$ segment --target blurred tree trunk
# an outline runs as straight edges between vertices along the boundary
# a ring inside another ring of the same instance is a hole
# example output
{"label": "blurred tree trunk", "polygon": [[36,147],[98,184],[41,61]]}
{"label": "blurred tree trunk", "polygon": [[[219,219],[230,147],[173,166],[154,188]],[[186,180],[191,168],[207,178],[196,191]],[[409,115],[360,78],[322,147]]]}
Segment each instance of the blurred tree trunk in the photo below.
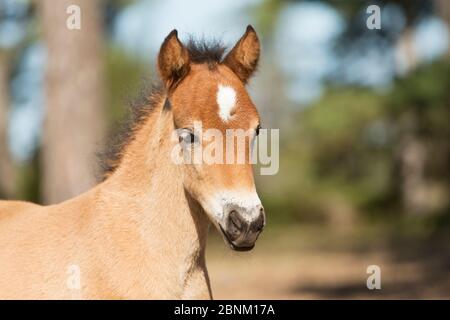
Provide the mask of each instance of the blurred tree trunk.
{"label": "blurred tree trunk", "polygon": [[[278,128],[284,120],[289,122],[292,117],[289,115],[283,118],[278,109],[278,105],[287,105],[290,103],[284,98],[283,85],[273,86],[273,83],[282,84],[284,80],[284,76],[282,71],[276,61],[277,58],[275,44],[275,32],[282,11],[286,6],[286,2],[275,0],[264,0],[257,3],[251,10],[256,23],[256,27],[261,39],[263,49],[259,67],[261,70],[260,74],[254,79],[255,95],[255,99],[264,122],[264,126],[268,128],[271,127]],[[265,90],[270,87],[272,90]]]}
{"label": "blurred tree trunk", "polygon": [[401,144],[401,172],[402,182],[401,186],[402,194],[403,208],[407,214],[422,214],[427,212],[427,196],[424,170],[425,172],[426,149],[424,144],[415,135],[407,135],[403,140]]}
{"label": "blurred tree trunk", "polygon": [[[44,125],[42,156],[42,167],[43,177],[41,187],[44,203],[56,203],[73,197],[85,191],[94,185],[97,167],[96,152],[104,137],[105,119],[104,113],[103,48],[102,19],[100,9],[100,1],[88,0],[44,0],[37,2],[39,7],[45,40],[48,52],[46,76],[46,117]],[[66,27],[66,21],[71,15],[65,12],[70,5],[78,5],[81,10],[81,29],[72,30]]]}
{"label": "blurred tree trunk", "polygon": [[[402,140],[400,161],[402,178],[401,187],[403,206],[406,213],[411,214],[425,214],[433,212],[433,194],[439,193],[430,185],[425,173],[427,164],[429,161],[429,143],[426,143],[418,134],[421,121],[421,115],[413,111],[413,114],[406,115],[409,119],[406,126],[408,129]],[[403,75],[406,75],[415,69],[418,63],[417,55],[414,46],[414,27],[412,23],[411,10],[407,11],[407,24],[399,40],[397,48],[403,57],[405,64],[403,70]],[[446,23],[450,35],[450,1],[446,0],[437,0],[436,3],[435,13],[441,17]],[[448,50],[446,55],[450,55],[450,50]]]}
{"label": "blurred tree trunk", "polygon": [[406,26],[399,39],[396,46],[397,52],[397,64],[398,66],[397,71],[404,76],[415,69],[418,63],[417,54],[414,45],[414,36],[415,28],[412,26]]}
{"label": "blurred tree trunk", "polygon": [[7,53],[0,51],[0,195],[9,198],[15,197],[16,177],[12,158],[9,151],[7,138],[8,120],[8,111],[10,102],[9,99],[9,75],[8,58]]}
{"label": "blurred tree trunk", "polygon": [[[421,214],[426,213],[426,209],[424,195],[423,191],[426,184],[424,173],[425,164],[427,159],[426,149],[422,142],[417,135],[417,128],[419,125],[418,116],[415,112],[406,116],[407,120],[404,124],[407,129],[400,144],[400,175],[401,179],[400,183],[403,209],[408,214]],[[410,19],[400,37],[396,45],[397,53],[397,72],[404,76],[408,76],[417,67],[418,63],[417,55],[414,44],[414,35],[415,29]]]}

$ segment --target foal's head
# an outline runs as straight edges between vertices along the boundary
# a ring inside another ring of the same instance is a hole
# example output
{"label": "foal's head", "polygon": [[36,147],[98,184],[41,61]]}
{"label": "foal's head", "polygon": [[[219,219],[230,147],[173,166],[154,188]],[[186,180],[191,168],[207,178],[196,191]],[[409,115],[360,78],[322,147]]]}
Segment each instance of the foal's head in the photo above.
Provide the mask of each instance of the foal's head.
{"label": "foal's head", "polygon": [[[260,44],[254,29],[249,25],[245,33],[230,52],[222,59],[223,49],[208,50],[204,44],[184,46],[178,38],[175,30],[168,35],[161,47],[158,59],[158,67],[160,75],[166,87],[168,94],[164,108],[170,109],[178,135],[180,152],[189,157],[198,150],[206,150],[211,142],[203,133],[210,128],[223,137],[223,147],[217,148],[213,153],[222,153],[223,157],[215,154],[216,158],[224,161],[207,162],[203,159],[199,162],[182,163],[184,189],[198,201],[211,220],[222,233],[227,243],[235,250],[248,250],[252,248],[265,223],[264,209],[256,192],[249,152],[259,130],[259,115],[247,92],[245,85],[255,70],[260,55]],[[225,135],[231,129],[246,132],[238,147],[239,137],[230,141]],[[226,154],[232,152],[235,157],[234,161],[226,161]],[[243,152],[245,160],[238,163],[238,152]],[[195,123],[201,124],[201,130],[196,129]]]}

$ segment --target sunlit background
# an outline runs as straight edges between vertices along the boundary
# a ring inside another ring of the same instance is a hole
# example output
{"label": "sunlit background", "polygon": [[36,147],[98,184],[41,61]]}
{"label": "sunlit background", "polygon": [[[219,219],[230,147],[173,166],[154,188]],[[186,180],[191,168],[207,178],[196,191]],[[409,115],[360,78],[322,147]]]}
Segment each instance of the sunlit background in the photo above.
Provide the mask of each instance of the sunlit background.
{"label": "sunlit background", "polygon": [[[216,39],[232,46],[251,23],[262,40],[262,57],[258,73],[249,85],[249,91],[262,116],[262,127],[280,129],[280,170],[276,176],[257,176],[258,188],[268,216],[268,225],[253,252],[243,254],[230,251],[215,233],[211,234],[207,257],[214,298],[450,298],[450,197],[450,47],[450,2],[443,0],[354,1],[198,0],[115,0],[111,1],[65,0],[53,8],[42,5],[46,0],[0,0],[0,198],[29,200],[41,203],[55,203],[89,188],[98,172],[95,159],[86,169],[88,177],[78,177],[81,183],[68,190],[53,190],[55,174],[46,172],[63,156],[55,153],[72,147],[67,143],[82,133],[74,132],[78,121],[111,133],[126,114],[129,99],[138,94],[145,79],[155,79],[155,59],[161,42],[172,29],[178,29],[180,38],[185,41],[192,35],[197,38]],[[48,117],[48,104],[59,83],[72,92],[65,107],[83,108],[86,91],[77,94],[76,75],[69,70],[82,70],[89,62],[95,66],[94,89],[99,109],[87,118]],[[94,38],[57,48],[63,32],[83,32],[84,23],[96,33]],[[81,6],[82,30],[66,30],[66,8],[70,3]],[[368,290],[366,267],[377,264],[382,270],[382,290]],[[371,3],[381,7],[381,30],[368,30],[366,23],[370,14],[365,10]],[[59,75],[58,82],[46,73],[50,65],[49,52],[66,56],[55,72]],[[105,134],[92,130],[92,145],[84,151],[94,160],[94,150],[101,150]],[[43,147],[45,132],[53,137],[53,145],[59,138],[67,144],[61,148]],[[77,56],[77,52],[91,52],[90,48],[79,51],[81,46],[92,46],[92,57]],[[64,186],[65,166],[55,168]],[[96,20],[93,28],[89,19]]]}

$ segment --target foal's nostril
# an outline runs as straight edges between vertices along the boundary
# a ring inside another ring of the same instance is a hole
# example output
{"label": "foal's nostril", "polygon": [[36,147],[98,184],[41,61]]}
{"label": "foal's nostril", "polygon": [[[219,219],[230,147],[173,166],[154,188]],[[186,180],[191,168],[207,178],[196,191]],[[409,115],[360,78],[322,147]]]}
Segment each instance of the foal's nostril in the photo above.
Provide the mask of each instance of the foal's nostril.
{"label": "foal's nostril", "polygon": [[229,217],[230,220],[232,224],[236,229],[240,230],[242,227],[242,223],[238,213],[236,213],[238,212],[234,210],[230,212]]}
{"label": "foal's nostril", "polygon": [[252,225],[251,229],[255,232],[261,232],[264,227],[265,223],[265,220],[264,209],[262,206],[260,209],[258,218],[252,223]]}
{"label": "foal's nostril", "polygon": [[230,238],[230,240],[234,240],[238,238],[242,233],[246,227],[241,217],[237,211],[233,210],[229,213],[228,217],[227,230],[228,235]]}

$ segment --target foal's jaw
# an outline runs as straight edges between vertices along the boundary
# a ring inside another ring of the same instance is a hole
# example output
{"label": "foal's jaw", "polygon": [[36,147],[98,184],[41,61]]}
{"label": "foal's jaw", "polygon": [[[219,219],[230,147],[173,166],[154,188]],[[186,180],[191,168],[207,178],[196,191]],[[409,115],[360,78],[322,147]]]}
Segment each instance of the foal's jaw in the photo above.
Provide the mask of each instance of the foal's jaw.
{"label": "foal's jaw", "polygon": [[225,241],[233,250],[240,251],[247,251],[253,249],[257,240],[265,225],[265,212],[260,200],[256,192],[249,193],[249,192],[228,191],[219,193],[212,197],[209,202],[211,203],[206,211],[214,224],[222,235]]}

